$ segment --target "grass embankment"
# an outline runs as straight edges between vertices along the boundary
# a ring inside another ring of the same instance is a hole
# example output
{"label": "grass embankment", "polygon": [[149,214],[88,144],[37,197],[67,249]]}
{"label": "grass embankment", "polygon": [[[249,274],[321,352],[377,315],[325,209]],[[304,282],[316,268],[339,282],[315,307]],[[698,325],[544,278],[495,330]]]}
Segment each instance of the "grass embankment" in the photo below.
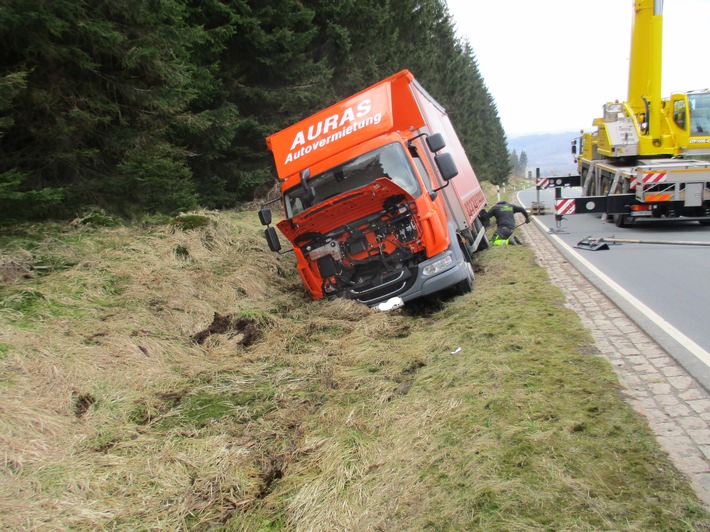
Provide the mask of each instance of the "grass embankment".
{"label": "grass embankment", "polygon": [[387,315],[347,301],[309,302],[293,267],[293,256],[268,253],[254,211],[239,213],[206,213],[208,224],[189,230],[172,224],[137,227],[41,226],[5,229],[0,244],[3,284],[0,295],[0,435],[4,457],[0,488],[0,527],[8,529],[158,529],[449,530],[689,530],[707,527],[707,517],[691,490],[660,450],[643,421],[622,402],[612,368],[597,354],[587,333],[526,247],[495,248],[477,257],[477,286],[472,295],[433,301]]}

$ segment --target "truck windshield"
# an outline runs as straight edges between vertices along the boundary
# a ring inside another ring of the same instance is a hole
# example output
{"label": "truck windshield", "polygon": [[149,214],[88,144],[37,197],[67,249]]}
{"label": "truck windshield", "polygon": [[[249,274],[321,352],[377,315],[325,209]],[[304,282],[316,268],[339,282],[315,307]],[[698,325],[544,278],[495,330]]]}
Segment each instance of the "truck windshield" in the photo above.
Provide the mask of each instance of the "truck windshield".
{"label": "truck windshield", "polygon": [[392,143],[357,157],[343,164],[328,170],[309,179],[308,184],[315,191],[315,198],[309,201],[309,195],[300,184],[288,190],[284,195],[287,217],[291,218],[306,209],[335,196],[368,185],[378,178],[383,177],[391,179],[415,198],[422,192],[419,183],[415,176],[408,158],[402,146],[398,143]]}
{"label": "truck windshield", "polygon": [[689,94],[688,96],[690,112],[691,136],[710,136],[710,92],[703,92],[705,93]]}

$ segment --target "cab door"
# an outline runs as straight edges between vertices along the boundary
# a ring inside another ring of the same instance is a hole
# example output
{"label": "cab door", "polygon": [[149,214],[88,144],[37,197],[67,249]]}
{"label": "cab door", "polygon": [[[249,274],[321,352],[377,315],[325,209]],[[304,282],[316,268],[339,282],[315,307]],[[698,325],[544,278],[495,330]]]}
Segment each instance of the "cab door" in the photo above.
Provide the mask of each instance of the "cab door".
{"label": "cab door", "polygon": [[685,94],[676,93],[671,95],[670,106],[671,117],[669,121],[672,135],[675,142],[676,147],[683,148],[688,146],[690,134],[690,118],[687,95]]}

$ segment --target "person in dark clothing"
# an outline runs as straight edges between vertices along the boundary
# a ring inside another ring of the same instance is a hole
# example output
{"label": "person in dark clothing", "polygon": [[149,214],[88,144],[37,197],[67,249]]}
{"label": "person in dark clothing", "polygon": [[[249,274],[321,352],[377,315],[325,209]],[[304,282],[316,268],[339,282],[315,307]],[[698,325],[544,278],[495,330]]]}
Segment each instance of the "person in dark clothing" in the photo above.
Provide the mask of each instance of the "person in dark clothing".
{"label": "person in dark clothing", "polygon": [[491,239],[491,244],[495,246],[502,245],[521,245],[522,243],[516,236],[512,236],[516,226],[515,221],[515,213],[519,213],[525,215],[525,223],[529,223],[531,220],[530,216],[525,209],[517,205],[511,204],[504,201],[499,201],[487,213],[484,209],[482,213],[482,217],[485,227],[490,227],[490,218],[496,218],[496,229]]}

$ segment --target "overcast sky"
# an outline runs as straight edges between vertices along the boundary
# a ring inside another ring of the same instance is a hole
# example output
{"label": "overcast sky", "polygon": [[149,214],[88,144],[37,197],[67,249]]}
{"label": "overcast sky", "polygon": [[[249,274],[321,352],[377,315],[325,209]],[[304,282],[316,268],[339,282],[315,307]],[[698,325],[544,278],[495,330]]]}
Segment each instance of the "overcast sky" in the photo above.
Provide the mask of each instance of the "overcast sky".
{"label": "overcast sky", "polygon": [[[460,35],[468,39],[473,48],[482,76],[497,105],[502,123],[508,138],[528,133],[591,130],[592,120],[601,115],[601,107],[606,101],[626,100],[628,85],[628,65],[634,0],[594,0],[586,2],[574,0],[446,0]],[[662,96],[690,90],[710,88],[710,66],[707,59],[710,46],[710,0],[665,0],[663,16],[663,63]]]}

